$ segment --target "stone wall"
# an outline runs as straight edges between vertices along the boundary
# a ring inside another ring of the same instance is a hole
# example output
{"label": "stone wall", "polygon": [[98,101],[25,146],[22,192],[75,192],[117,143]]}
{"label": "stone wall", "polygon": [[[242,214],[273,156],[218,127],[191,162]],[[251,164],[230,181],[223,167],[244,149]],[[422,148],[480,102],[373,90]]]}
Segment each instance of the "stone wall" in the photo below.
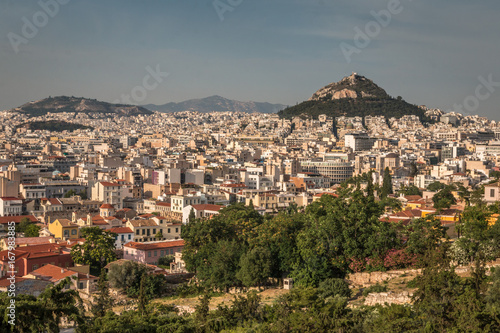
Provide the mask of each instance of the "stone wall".
{"label": "stone wall", "polygon": [[365,299],[364,304],[368,306],[373,306],[379,304],[383,305],[386,304],[390,305],[391,304],[410,304],[411,302],[412,293],[409,293],[407,290],[399,293],[392,292],[370,293]]}
{"label": "stone wall", "polygon": [[359,287],[367,287],[379,283],[383,283],[384,281],[403,276],[404,275],[417,275],[422,271],[419,269],[409,269],[407,270],[398,270],[383,272],[359,273],[350,274],[347,279],[352,286]]}

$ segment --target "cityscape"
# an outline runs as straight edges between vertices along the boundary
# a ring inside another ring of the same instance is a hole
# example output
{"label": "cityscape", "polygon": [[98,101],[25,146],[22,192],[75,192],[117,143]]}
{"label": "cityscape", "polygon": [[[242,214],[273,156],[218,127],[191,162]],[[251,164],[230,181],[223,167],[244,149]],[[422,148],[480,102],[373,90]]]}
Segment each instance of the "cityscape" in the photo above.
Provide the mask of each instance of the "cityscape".
{"label": "cityscape", "polygon": [[[81,19],[70,10],[77,10],[103,27],[99,14],[88,14],[88,6],[60,0],[41,0],[33,14],[18,19],[16,29],[1,23],[6,57],[1,61],[0,112],[0,294],[0,332],[500,332],[500,127],[497,73],[482,69],[480,61],[470,67],[481,71],[469,78],[467,89],[445,73],[446,62],[433,66],[434,74],[415,65],[385,42],[384,34],[397,37],[398,24],[405,31],[422,7],[407,1],[382,1],[352,31],[335,30],[335,71],[312,66],[310,76],[304,76],[295,55],[286,60],[287,49],[277,51],[253,34],[259,23],[250,23],[253,3],[219,0],[205,6],[173,4],[169,16],[178,25],[187,7],[197,17],[208,10],[214,21],[205,28],[225,35],[226,41],[210,36],[213,44],[230,45],[236,37],[226,30],[242,19],[242,33],[256,49],[227,50],[227,55],[199,41],[206,32],[201,25],[183,28],[207,55],[206,61],[183,54],[191,49],[174,35],[166,34],[179,49],[167,52],[174,60],[167,67],[151,49],[151,65],[133,68],[127,75],[103,59],[105,65],[66,67],[68,59],[85,51],[60,35],[61,26],[79,35],[70,21]],[[295,3],[288,9],[310,23],[333,9],[320,2],[307,5]],[[56,71],[52,74],[32,67],[33,81],[20,88],[26,74],[20,64],[31,60]],[[320,31],[293,31],[286,20],[279,23],[309,47]],[[117,50],[116,63],[139,55],[132,49],[128,55],[115,40],[106,51]],[[89,43],[88,62],[99,61],[102,36]],[[130,12],[142,18],[144,9],[126,3],[115,14],[124,20]],[[497,12],[500,8],[487,0],[470,18],[476,23],[483,11]],[[28,10],[8,1],[2,1],[3,16]],[[211,62],[221,75],[201,87],[195,80],[205,80]],[[394,52],[394,69],[383,73],[379,69],[393,61],[377,52],[385,48]],[[230,84],[224,80],[235,70],[217,61],[243,62]],[[316,59],[308,53],[323,50],[319,43],[316,50],[293,49],[312,64]],[[345,2],[338,7],[346,18],[360,19]],[[55,67],[45,58],[67,45]],[[465,53],[450,61],[459,68],[471,58]],[[159,27],[175,25],[153,15],[151,25]],[[131,47],[150,47],[147,37],[131,41]],[[290,72],[281,71],[273,52],[280,53]],[[62,79],[65,71],[77,73],[83,82]],[[262,23],[269,31],[269,41],[276,37],[275,24]],[[47,46],[45,34],[61,39]],[[251,62],[267,64],[262,68],[245,68]],[[160,33],[149,26],[140,28],[155,36]],[[176,80],[181,70],[194,77]],[[270,4],[269,13],[278,17],[279,10]],[[164,6],[152,1],[146,11]],[[267,70],[270,82],[257,80]],[[242,50],[256,58],[236,57]],[[448,30],[440,26],[436,33],[446,35]],[[97,80],[87,81],[85,69]],[[268,91],[276,84],[276,98]],[[119,22],[120,29],[134,25]],[[11,79],[16,91],[6,86]],[[275,83],[276,73],[284,77]]]}

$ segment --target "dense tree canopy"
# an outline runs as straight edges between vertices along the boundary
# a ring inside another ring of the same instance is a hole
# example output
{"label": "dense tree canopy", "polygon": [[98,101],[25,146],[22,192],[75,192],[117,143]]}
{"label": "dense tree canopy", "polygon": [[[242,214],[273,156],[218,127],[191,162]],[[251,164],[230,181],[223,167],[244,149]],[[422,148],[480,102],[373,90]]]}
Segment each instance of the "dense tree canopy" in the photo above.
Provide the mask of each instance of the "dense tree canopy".
{"label": "dense tree canopy", "polygon": [[115,247],[115,238],[116,234],[109,233],[97,227],[89,227],[80,229],[80,236],[85,239],[84,244],[78,244],[72,247],[71,254],[73,261],[78,264],[90,265],[91,269],[98,274],[103,267],[110,262],[116,260]]}

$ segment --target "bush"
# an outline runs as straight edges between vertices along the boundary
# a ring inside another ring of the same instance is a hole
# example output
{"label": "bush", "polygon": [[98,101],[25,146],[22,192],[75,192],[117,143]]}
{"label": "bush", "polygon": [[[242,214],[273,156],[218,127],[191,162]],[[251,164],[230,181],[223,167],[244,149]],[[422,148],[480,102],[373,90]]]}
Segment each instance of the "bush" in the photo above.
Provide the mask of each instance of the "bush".
{"label": "bush", "polygon": [[363,292],[363,296],[367,297],[366,296],[371,293],[377,293],[386,292],[387,290],[387,286],[381,285],[377,283],[377,284],[374,285],[364,289]]}
{"label": "bush", "polygon": [[330,278],[325,280],[320,283],[318,288],[319,296],[325,299],[329,297],[333,297],[337,295],[344,297],[351,297],[352,293],[347,282],[343,279],[337,278]]}

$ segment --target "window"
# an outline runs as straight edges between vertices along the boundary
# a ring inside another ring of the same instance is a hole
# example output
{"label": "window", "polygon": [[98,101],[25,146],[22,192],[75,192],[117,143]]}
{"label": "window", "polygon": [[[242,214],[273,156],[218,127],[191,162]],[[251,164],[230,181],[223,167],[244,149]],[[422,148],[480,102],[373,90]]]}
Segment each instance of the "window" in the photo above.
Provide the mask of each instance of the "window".
{"label": "window", "polygon": [[169,227],[167,230],[167,233],[170,233],[171,232]]}
{"label": "window", "polygon": [[179,232],[177,227],[175,230],[176,234],[177,233]]}
{"label": "window", "polygon": [[151,251],[148,251],[148,257],[151,257]]}
{"label": "window", "polygon": [[142,229],[142,235],[145,235],[146,230],[144,229]]}
{"label": "window", "polygon": [[76,229],[72,229],[71,232],[72,235],[76,235],[77,234],[77,230]]}
{"label": "window", "polygon": [[156,235],[156,229],[153,229],[152,233],[155,235]]}
{"label": "window", "polygon": [[131,239],[131,235],[129,233],[128,237],[129,241]]}
{"label": "window", "polygon": [[34,270],[38,269],[38,265],[36,264],[32,266],[32,270]]}
{"label": "window", "polygon": [[154,255],[156,258],[157,254],[157,250],[154,251]]}
{"label": "window", "polygon": [[136,230],[136,235],[139,235],[140,234],[139,230]]}
{"label": "window", "polygon": [[160,252],[160,256],[163,257],[164,255],[164,250],[161,250]]}
{"label": "window", "polygon": [[490,197],[495,197],[495,189],[490,189]]}
{"label": "window", "polygon": [[170,253],[171,255],[174,254],[174,250],[172,249],[170,249]]}
{"label": "window", "polygon": [[83,282],[80,282],[79,285],[79,289],[83,289],[84,287],[84,286]]}

